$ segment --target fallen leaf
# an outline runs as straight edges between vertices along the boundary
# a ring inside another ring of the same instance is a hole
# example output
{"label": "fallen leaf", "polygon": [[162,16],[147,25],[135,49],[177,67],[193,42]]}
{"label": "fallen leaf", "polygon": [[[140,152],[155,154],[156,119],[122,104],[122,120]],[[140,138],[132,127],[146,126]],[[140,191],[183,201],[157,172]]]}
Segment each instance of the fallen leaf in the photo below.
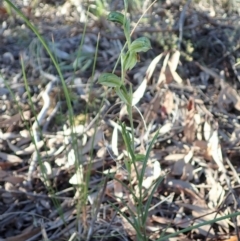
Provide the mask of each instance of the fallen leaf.
{"label": "fallen leaf", "polygon": [[27,227],[21,234],[11,237],[5,239],[5,241],[25,241],[37,234],[41,232],[41,227],[34,227],[34,225],[30,225],[32,226]]}
{"label": "fallen leaf", "polygon": [[185,119],[184,130],[184,137],[185,137],[187,142],[190,143],[192,143],[195,139],[196,126],[195,119],[195,110],[194,99],[190,99],[188,103],[188,111]]}
{"label": "fallen leaf", "polygon": [[23,162],[24,161],[20,158],[14,155],[1,152],[0,153],[0,158],[6,162],[8,162],[10,164],[18,164]]}
{"label": "fallen leaf", "polygon": [[171,114],[173,109],[174,109],[174,95],[170,90],[166,90],[164,94],[162,105],[165,109],[167,113],[167,114]]}
{"label": "fallen leaf", "polygon": [[162,68],[161,69],[158,80],[157,85],[160,86],[161,84],[166,82],[169,83],[172,81],[172,76],[170,72],[169,67],[167,66],[170,55],[169,52],[164,59]]}

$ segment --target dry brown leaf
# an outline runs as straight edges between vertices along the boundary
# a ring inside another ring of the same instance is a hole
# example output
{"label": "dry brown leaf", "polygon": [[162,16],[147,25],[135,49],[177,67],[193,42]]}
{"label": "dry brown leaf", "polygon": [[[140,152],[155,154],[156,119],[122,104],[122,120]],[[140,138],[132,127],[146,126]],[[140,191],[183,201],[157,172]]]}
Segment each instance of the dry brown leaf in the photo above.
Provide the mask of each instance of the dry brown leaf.
{"label": "dry brown leaf", "polygon": [[1,120],[0,123],[0,128],[2,128],[16,125],[21,121],[29,120],[31,115],[31,112],[29,111],[24,111],[21,116],[21,113],[18,113],[13,116],[12,116],[5,120]]}
{"label": "dry brown leaf", "polygon": [[44,144],[44,141],[42,140],[38,142],[35,144],[32,143],[24,149],[23,150],[15,145],[13,145],[8,139],[7,141],[8,145],[11,150],[17,155],[27,155],[32,154],[35,150],[36,152],[36,147],[38,150],[42,148]]}
{"label": "dry brown leaf", "polygon": [[184,158],[186,154],[171,154],[167,155],[164,159],[164,161],[168,161],[173,162],[171,161],[176,161],[180,160]]}
{"label": "dry brown leaf", "polygon": [[180,55],[180,51],[176,50],[172,55],[169,61],[169,63],[171,63],[172,70],[175,71],[176,71],[177,67],[179,63]]}
{"label": "dry brown leaf", "polygon": [[[131,240],[136,241],[137,241],[136,232],[136,231],[133,227],[128,221],[128,220],[123,217],[123,216],[119,216],[121,217],[122,224],[124,228],[124,229],[127,233],[131,239]],[[131,220],[132,222],[134,221],[132,220]]]}
{"label": "dry brown leaf", "polygon": [[171,224],[172,222],[172,220],[165,217],[158,216],[154,215],[151,216],[151,217],[153,221],[161,224],[166,224],[164,225],[168,224]]}
{"label": "dry brown leaf", "polygon": [[146,72],[146,76],[148,82],[150,78],[151,78],[154,71],[158,62],[161,60],[163,54],[159,54],[161,55],[156,56],[152,61],[149,66]]}
{"label": "dry brown leaf", "polygon": [[181,77],[180,77],[176,71],[174,71],[172,66],[170,62],[169,61],[168,66],[167,70],[169,71],[169,76],[171,76],[171,82],[170,80],[170,82],[166,82],[168,83],[172,82],[172,80],[174,80],[179,84],[181,84],[183,81]]}
{"label": "dry brown leaf", "polygon": [[37,234],[41,232],[41,227],[34,227],[34,225],[32,225],[28,227],[19,235],[18,235],[11,237],[5,239],[5,241],[25,241]]}
{"label": "dry brown leaf", "polygon": [[219,168],[219,170],[225,173],[227,173],[225,166],[223,164],[223,159],[222,154],[221,147],[219,143],[218,131],[216,130],[214,130],[211,137],[210,138],[208,144],[208,149],[210,152],[213,159],[217,164]]}
{"label": "dry brown leaf", "polygon": [[189,182],[172,178],[167,178],[165,181],[165,183],[166,187],[172,189],[176,191],[185,193],[193,198],[193,199],[198,200],[202,200],[200,196],[199,198],[198,192],[197,194],[198,191],[194,184],[190,184]]}
{"label": "dry brown leaf", "polygon": [[167,113],[167,114],[171,114],[173,109],[174,109],[174,95],[170,90],[166,90],[166,93],[165,91],[162,105],[165,109]]}
{"label": "dry brown leaf", "polygon": [[158,80],[157,85],[160,86],[161,84],[166,82],[169,83],[172,81],[172,77],[167,65],[168,63],[168,59],[169,61],[170,54],[168,53],[164,59],[162,68],[161,69]]}
{"label": "dry brown leaf", "polygon": [[[201,216],[201,220],[208,221],[225,216],[219,212],[215,211],[215,209],[210,209],[203,201],[205,200],[201,199],[200,199],[196,201],[194,205],[186,203],[180,203],[178,204],[182,207],[184,207],[192,211],[193,218],[194,217],[197,221]],[[217,222],[216,223],[227,229],[229,221],[227,220],[221,220]]]}
{"label": "dry brown leaf", "polygon": [[177,67],[179,62],[180,54],[180,52],[179,51],[175,51],[175,52],[171,57],[169,60],[169,52],[165,57],[163,66],[161,70],[158,82],[159,86],[162,82],[171,83],[174,79],[178,84],[182,83],[182,79],[181,78],[176,72]]}
{"label": "dry brown leaf", "polygon": [[192,143],[195,139],[196,126],[195,119],[195,106],[194,99],[190,99],[188,103],[188,110],[185,121],[184,128],[184,135],[186,139],[187,142]]}
{"label": "dry brown leaf", "polygon": [[147,78],[144,78],[142,82],[139,86],[135,91],[133,94],[132,105],[133,106],[135,105],[140,101],[144,94],[147,87]]}
{"label": "dry brown leaf", "polygon": [[[6,162],[10,164],[18,164],[23,162],[24,161],[20,158],[14,155],[9,154],[1,152],[0,153],[0,158]],[[1,161],[0,164],[1,166]]]}
{"label": "dry brown leaf", "polygon": [[157,118],[157,114],[160,108],[160,103],[161,99],[159,95],[160,94],[156,94],[154,98],[153,98],[149,104],[148,103],[144,103],[143,105],[144,109],[144,119],[147,124],[151,121],[156,119]]}
{"label": "dry brown leaf", "polygon": [[206,141],[199,140],[195,140],[197,141],[194,141],[193,146],[194,144],[194,150],[199,152],[203,155],[204,159],[209,160],[207,161],[212,161],[213,159],[212,157],[211,148]]}
{"label": "dry brown leaf", "polygon": [[24,177],[10,175],[10,176],[7,177],[3,180],[6,182],[8,182],[14,185],[16,185],[23,182],[24,181]]}

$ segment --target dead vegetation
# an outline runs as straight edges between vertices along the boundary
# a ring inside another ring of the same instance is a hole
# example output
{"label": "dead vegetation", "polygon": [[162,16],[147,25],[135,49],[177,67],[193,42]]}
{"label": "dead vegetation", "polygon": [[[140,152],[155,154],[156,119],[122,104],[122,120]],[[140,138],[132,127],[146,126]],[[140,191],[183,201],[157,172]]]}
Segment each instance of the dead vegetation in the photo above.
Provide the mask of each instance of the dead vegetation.
{"label": "dead vegetation", "polygon": [[[129,221],[138,218],[136,197],[143,196],[142,207],[148,207],[147,202],[151,196],[151,205],[143,212],[147,214],[145,226],[140,229],[149,240],[202,240],[239,240],[239,197],[240,193],[239,160],[240,128],[239,63],[240,57],[239,44],[240,30],[237,2],[230,3],[218,0],[212,1],[210,5],[204,1],[168,1],[156,2],[146,14],[133,33],[133,38],[144,36],[150,38],[153,49],[141,55],[140,61],[134,69],[127,73],[127,82],[133,86],[134,94],[133,101],[137,108],[133,108],[135,139],[135,148],[140,157],[144,155],[158,129],[159,134],[151,151],[143,177],[142,190],[138,188],[138,173],[144,168],[141,161],[137,163],[137,170],[130,165],[130,174],[124,164],[128,155],[120,133],[119,119],[128,124],[126,108],[114,94],[96,83],[101,72],[112,72],[125,40],[121,28],[108,22],[104,16],[110,10],[122,10],[124,5],[103,1],[108,8],[100,10],[94,2],[90,2],[90,12],[88,17],[86,3],[68,1],[59,4],[39,3],[35,5],[23,6],[21,1],[16,1],[17,5],[39,30],[56,58],[60,67],[67,87],[74,114],[73,123],[69,119],[68,104],[56,70],[43,46],[14,11],[10,13],[6,5],[1,4],[0,11],[0,104],[0,241],[52,240],[137,240],[138,234]],[[134,8],[134,3],[129,5],[132,28],[148,5]],[[94,75],[92,70],[99,32],[99,45]],[[181,233],[181,230],[202,223],[206,224]],[[87,20],[85,35],[83,26]],[[24,66],[24,74],[21,65],[21,59]],[[121,70],[117,68],[115,73],[119,74]],[[129,190],[134,190],[134,196]]]}

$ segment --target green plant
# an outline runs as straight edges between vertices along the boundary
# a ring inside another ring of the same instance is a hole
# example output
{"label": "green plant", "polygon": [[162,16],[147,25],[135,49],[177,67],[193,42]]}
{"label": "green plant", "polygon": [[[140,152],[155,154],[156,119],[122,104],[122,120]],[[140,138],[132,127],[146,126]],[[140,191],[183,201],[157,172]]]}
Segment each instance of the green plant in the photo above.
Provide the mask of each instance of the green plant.
{"label": "green plant", "polygon": [[[126,72],[132,69],[138,61],[138,54],[141,52],[145,52],[151,49],[151,44],[149,39],[145,37],[141,37],[133,41],[132,41],[130,33],[130,22],[127,17],[127,10],[128,8],[127,1],[125,1],[125,14],[118,12],[110,12],[108,16],[108,20],[119,24],[123,27],[123,29],[126,40],[127,51],[124,47],[120,53],[121,73],[121,77],[119,77],[113,73],[104,73],[100,75],[98,82],[103,85],[114,89],[117,95],[126,106],[129,117],[130,125],[130,132],[125,124],[120,122],[121,131],[125,146],[128,154],[124,162],[129,175],[130,187],[127,186],[119,180],[115,180],[118,182],[129,190],[132,196],[136,206],[137,214],[135,215],[129,206],[128,210],[131,215],[131,218],[128,217],[116,207],[114,207],[135,229],[137,236],[137,240],[148,240],[147,230],[145,229],[149,210],[153,194],[161,179],[155,183],[155,185],[152,189],[146,204],[144,201],[145,196],[143,184],[144,176],[148,161],[150,152],[153,144],[158,135],[158,131],[155,135],[145,154],[143,156],[135,152],[134,134],[133,117],[132,110],[133,106],[132,101],[133,97],[132,86],[127,87],[125,80]],[[138,180],[137,187],[140,193],[136,194],[134,188],[131,184],[131,172],[135,171]],[[123,200],[120,201],[127,206],[129,205]],[[139,171],[138,164],[142,167]]]}

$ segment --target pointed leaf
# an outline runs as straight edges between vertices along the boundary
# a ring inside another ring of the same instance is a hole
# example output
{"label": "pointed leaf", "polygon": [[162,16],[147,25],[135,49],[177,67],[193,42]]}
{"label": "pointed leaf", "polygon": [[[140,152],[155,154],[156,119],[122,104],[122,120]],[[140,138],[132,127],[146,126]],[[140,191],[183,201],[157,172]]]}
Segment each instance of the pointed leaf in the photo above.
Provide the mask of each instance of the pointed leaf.
{"label": "pointed leaf", "polygon": [[125,103],[125,104],[130,105],[132,101],[131,102],[131,98],[127,92],[126,89],[122,88],[115,88],[115,90],[120,99]]}
{"label": "pointed leaf", "polygon": [[121,79],[117,76],[115,74],[109,73],[105,73],[101,74],[98,80],[98,83],[108,87],[113,87],[118,88],[116,87],[121,87],[122,83]]}
{"label": "pointed leaf", "polygon": [[107,18],[109,21],[119,23],[119,24],[124,25],[124,15],[122,13],[113,11],[114,12],[110,12]]}
{"label": "pointed leaf", "polygon": [[145,37],[141,37],[135,40],[131,43],[129,51],[134,52],[145,52],[149,50],[150,48],[151,50],[151,44],[149,39]]}
{"label": "pointed leaf", "polygon": [[124,63],[123,61],[124,69],[125,70],[131,70],[136,64],[138,60],[137,59],[137,53],[135,52],[128,52],[124,57]]}

